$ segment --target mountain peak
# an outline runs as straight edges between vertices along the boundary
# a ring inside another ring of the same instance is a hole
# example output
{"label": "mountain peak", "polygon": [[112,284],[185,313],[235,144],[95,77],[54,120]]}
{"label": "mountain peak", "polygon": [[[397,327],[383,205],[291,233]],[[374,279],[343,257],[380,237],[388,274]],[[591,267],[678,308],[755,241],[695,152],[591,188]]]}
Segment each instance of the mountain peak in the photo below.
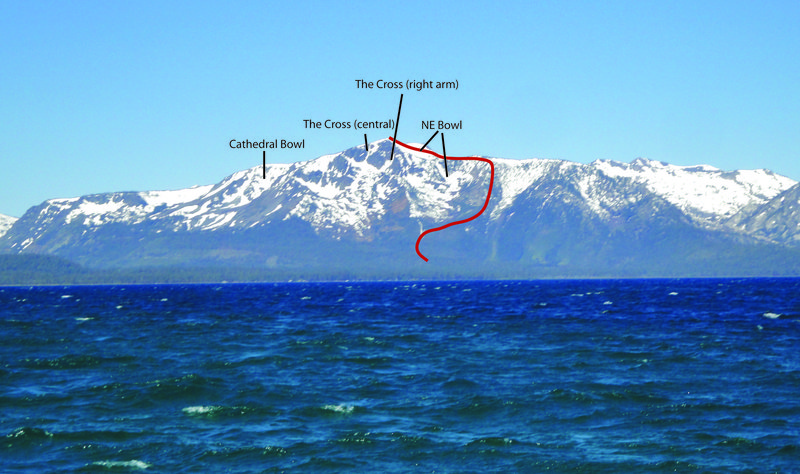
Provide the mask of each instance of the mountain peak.
{"label": "mountain peak", "polygon": [[652,160],[644,157],[637,157],[636,159],[632,160],[630,164],[633,166],[644,167],[666,167],[670,165],[667,162]]}

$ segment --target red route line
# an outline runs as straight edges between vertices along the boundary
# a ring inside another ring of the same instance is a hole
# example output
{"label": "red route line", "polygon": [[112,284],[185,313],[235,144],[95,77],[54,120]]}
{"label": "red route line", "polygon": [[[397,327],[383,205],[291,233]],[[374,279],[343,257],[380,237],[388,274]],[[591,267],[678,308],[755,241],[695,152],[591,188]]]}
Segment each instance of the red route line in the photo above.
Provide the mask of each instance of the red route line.
{"label": "red route line", "polygon": [[[454,157],[448,156],[447,160],[466,161],[481,161],[489,164],[491,168],[491,176],[486,199],[482,208],[477,214],[465,219],[452,222],[439,227],[434,228],[424,231],[417,239],[415,247],[417,255],[425,261],[430,261],[420,251],[419,246],[422,239],[425,235],[445,229],[452,226],[467,223],[479,217],[487,208],[492,193],[495,170],[493,162],[489,159],[478,157]],[[423,150],[413,147],[391,137],[389,137],[390,140],[403,147],[416,151],[428,154],[436,157],[444,160],[444,156],[429,150]]]}

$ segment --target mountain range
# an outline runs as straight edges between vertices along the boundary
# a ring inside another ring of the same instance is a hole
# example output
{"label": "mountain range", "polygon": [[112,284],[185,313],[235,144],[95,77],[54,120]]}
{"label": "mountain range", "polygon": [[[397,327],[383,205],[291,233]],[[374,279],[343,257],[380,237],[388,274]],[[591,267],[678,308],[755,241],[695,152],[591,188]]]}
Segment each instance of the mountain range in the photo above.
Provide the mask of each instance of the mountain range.
{"label": "mountain range", "polygon": [[392,141],[386,139],[303,162],[260,166],[234,173],[216,184],[171,191],[113,192],[50,200],[29,209],[19,220],[0,216],[0,252],[11,255],[51,255],[92,270],[180,269],[185,272],[244,271],[248,278],[489,278],[797,275],[800,270],[800,184],[768,170],[723,171],[707,165],[679,166],[640,158],[628,163],[600,159],[588,164],[546,159],[517,160],[490,158],[495,166],[494,188],[486,211],[474,221],[425,236],[419,247],[431,261],[423,263],[413,248],[421,231],[474,215],[484,203],[492,172],[487,164],[474,161],[449,161],[447,177],[441,160],[398,145],[391,160]]}

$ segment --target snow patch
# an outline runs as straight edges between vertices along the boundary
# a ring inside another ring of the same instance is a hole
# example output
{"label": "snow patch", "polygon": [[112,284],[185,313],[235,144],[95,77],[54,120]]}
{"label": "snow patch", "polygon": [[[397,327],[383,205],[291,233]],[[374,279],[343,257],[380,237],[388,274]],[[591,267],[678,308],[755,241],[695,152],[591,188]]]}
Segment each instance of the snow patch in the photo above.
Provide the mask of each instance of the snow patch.
{"label": "snow patch", "polygon": [[171,206],[182,203],[190,202],[200,198],[211,190],[215,186],[211,185],[195,186],[185,189],[173,190],[151,191],[142,192],[138,194],[147,204],[154,207],[162,205]]}

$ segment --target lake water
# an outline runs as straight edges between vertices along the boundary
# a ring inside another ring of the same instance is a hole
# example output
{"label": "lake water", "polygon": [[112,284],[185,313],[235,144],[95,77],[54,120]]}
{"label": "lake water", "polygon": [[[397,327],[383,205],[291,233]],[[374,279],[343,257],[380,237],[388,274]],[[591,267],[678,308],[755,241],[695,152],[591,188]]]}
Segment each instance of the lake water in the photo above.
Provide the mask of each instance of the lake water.
{"label": "lake water", "polygon": [[555,472],[798,472],[800,465],[800,279],[745,279],[741,280],[675,280],[317,283],[0,288],[0,471],[7,472]]}

